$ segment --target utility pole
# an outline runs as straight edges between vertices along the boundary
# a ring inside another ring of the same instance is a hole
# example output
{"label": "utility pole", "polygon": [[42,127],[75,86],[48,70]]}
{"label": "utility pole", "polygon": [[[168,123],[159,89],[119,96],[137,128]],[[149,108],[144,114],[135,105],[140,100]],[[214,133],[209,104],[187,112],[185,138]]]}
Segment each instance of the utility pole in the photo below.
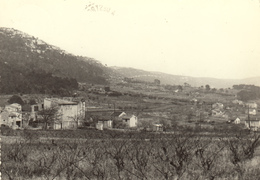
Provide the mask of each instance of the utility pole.
{"label": "utility pole", "polygon": [[251,129],[250,117],[249,110],[249,104],[248,107],[248,117],[249,129]]}
{"label": "utility pole", "polygon": [[115,101],[113,104],[114,110],[114,111],[113,115],[114,113],[113,117],[114,115],[113,120],[115,120]]}

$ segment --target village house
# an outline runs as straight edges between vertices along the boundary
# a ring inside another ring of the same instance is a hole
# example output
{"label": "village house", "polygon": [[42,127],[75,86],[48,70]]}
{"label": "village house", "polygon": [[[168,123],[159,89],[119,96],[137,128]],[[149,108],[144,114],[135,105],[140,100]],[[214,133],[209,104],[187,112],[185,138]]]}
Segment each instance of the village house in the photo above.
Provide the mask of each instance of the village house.
{"label": "village house", "polygon": [[37,120],[37,116],[39,111],[43,110],[44,106],[44,104],[42,103],[37,103],[32,105],[28,104],[24,104],[22,107],[22,113],[25,118],[24,119],[28,120],[26,121],[30,120],[35,121]]}
{"label": "village house", "polygon": [[122,117],[123,122],[126,123],[127,126],[130,127],[137,127],[137,117],[134,115],[126,115]]}
{"label": "village house", "polygon": [[4,109],[1,111],[0,120],[0,124],[2,124],[6,125],[15,129],[22,127],[22,115],[21,110],[22,108],[20,104],[16,103],[13,104],[7,105],[6,105]]}
{"label": "village house", "polygon": [[7,105],[5,106],[5,110],[7,110],[9,112],[21,112],[22,108],[22,106],[21,105],[17,103],[12,103],[14,104]]}
{"label": "village house", "polygon": [[228,121],[228,123],[240,124],[241,123],[241,119],[238,117],[234,119],[233,118]]}
{"label": "village house", "polygon": [[241,122],[240,118],[238,116],[234,121],[233,123],[236,124],[240,124]]}
{"label": "village house", "polygon": [[163,124],[161,124],[155,123],[157,124],[153,124],[153,131],[159,132],[157,131],[163,131]]}
{"label": "village house", "polygon": [[256,109],[249,109],[245,110],[245,113],[248,114],[252,115],[256,115],[257,113]]}
{"label": "village house", "polygon": [[195,98],[194,98],[190,100],[190,102],[195,104],[199,101]]}
{"label": "village house", "polygon": [[83,100],[79,100],[71,101],[63,99],[53,98],[45,98],[44,101],[44,109],[46,109],[54,107],[58,108],[57,117],[58,115],[58,119],[55,123],[54,121],[53,128],[56,129],[72,129],[77,127],[81,125],[85,117],[85,101]]}
{"label": "village house", "polygon": [[243,101],[237,100],[238,99],[232,101],[233,104],[244,105]]}
{"label": "village house", "polygon": [[12,127],[13,123],[13,122],[9,117],[9,112],[5,110],[2,110],[0,114],[0,122],[1,126],[2,124],[7,126]]}
{"label": "village house", "polygon": [[123,116],[126,116],[126,113],[121,111],[116,111],[111,114],[111,118],[114,120],[121,120]]}
{"label": "village house", "polygon": [[260,120],[255,117],[251,117],[250,119],[245,121],[245,124],[246,128],[251,129],[249,130],[257,131],[260,127]]}
{"label": "village house", "polygon": [[213,109],[212,112],[212,116],[219,117],[225,116],[223,115],[226,114],[222,111],[218,109]]}
{"label": "village house", "polygon": [[104,125],[102,121],[98,121],[98,123],[96,123],[96,129],[99,130],[103,130]]}
{"label": "village house", "polygon": [[138,118],[134,115],[128,115],[124,112],[120,111],[118,112],[114,112],[111,114],[111,118],[116,121],[122,121],[124,123],[129,127],[135,127],[137,126]]}
{"label": "village house", "polygon": [[257,109],[257,103],[253,102],[247,102],[249,103],[245,103],[245,106],[251,109]]}
{"label": "village house", "polygon": [[98,122],[96,124],[96,129],[100,130],[112,128],[113,126],[113,121],[110,119],[106,119],[102,120],[98,120]]}
{"label": "village house", "polygon": [[224,108],[224,105],[221,103],[214,103],[213,105],[212,103],[212,108],[215,109],[219,109],[219,110]]}

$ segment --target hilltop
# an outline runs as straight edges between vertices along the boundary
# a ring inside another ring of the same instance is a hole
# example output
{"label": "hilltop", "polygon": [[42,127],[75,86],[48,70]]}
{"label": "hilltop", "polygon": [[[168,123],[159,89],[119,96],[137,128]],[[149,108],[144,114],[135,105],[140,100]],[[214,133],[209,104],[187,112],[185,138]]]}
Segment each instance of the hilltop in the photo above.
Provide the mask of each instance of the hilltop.
{"label": "hilltop", "polygon": [[[76,56],[47,43],[35,37],[11,28],[0,28],[0,65],[1,69],[0,73],[1,79],[1,93],[22,92],[27,93],[47,90],[48,91],[57,91],[61,88],[77,89],[77,82],[81,82],[99,84],[108,84],[107,78],[109,75],[106,67],[99,62],[92,58]],[[48,87],[44,87],[51,82],[53,83]],[[67,87],[63,85],[67,83]],[[60,83],[60,86],[56,85]]]}
{"label": "hilltop", "polygon": [[185,76],[175,75],[159,72],[144,71],[144,70],[137,69],[125,67],[117,67],[113,66],[115,67],[110,67],[115,70],[114,71],[123,76],[128,78],[132,78],[136,80],[152,82],[154,82],[154,79],[159,79],[161,83],[161,84],[178,85],[182,85],[186,83],[190,84],[191,86],[198,87],[207,85],[207,84],[215,88],[227,88],[231,87],[236,84],[253,84],[257,86],[260,86],[260,77],[256,77],[243,79],[222,79],[203,77],[195,77]]}

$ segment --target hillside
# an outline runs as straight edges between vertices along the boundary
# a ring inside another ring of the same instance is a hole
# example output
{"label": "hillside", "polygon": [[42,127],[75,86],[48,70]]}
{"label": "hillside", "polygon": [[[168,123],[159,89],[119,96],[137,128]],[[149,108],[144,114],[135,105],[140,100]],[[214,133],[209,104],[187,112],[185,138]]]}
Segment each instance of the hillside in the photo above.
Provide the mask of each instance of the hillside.
{"label": "hillside", "polygon": [[182,84],[187,83],[193,86],[198,87],[207,85],[207,84],[211,86],[211,87],[220,88],[226,88],[231,87],[235,84],[253,84],[257,86],[260,86],[260,77],[249,78],[245,79],[219,79],[215,78],[199,77],[194,77],[184,76],[174,75],[158,72],[151,72],[132,68],[120,67],[110,67],[119,74],[126,77],[131,78],[133,78],[137,80],[153,82],[155,78],[160,80],[162,84],[167,84],[174,85],[172,84],[179,85],[184,85]]}
{"label": "hillside", "polygon": [[0,93],[38,93],[58,93],[77,89],[77,83],[79,82],[91,84],[105,84],[122,82],[121,81],[124,77],[133,78],[137,80],[152,82],[156,79],[160,80],[162,84],[179,85],[186,83],[196,87],[203,86],[208,84],[212,87],[219,88],[226,88],[231,87],[235,84],[252,84],[260,86],[260,77],[249,78],[240,80],[192,77],[174,75],[158,72],[151,72],[132,68],[114,67],[106,67],[99,62],[92,58],[76,56],[47,43],[35,37],[11,28],[0,28]]}
{"label": "hillside", "polygon": [[[0,65],[1,69],[0,73],[1,77],[1,93],[14,92],[20,92],[20,85],[26,84],[27,88],[23,86],[24,91],[28,93],[29,89],[37,92],[37,89],[41,89],[45,81],[49,82],[48,78],[57,83],[62,85],[66,80],[70,81],[74,81],[99,84],[106,84],[108,83],[107,79],[109,70],[97,61],[91,58],[75,56],[64,51],[54,46],[50,45],[39,39],[17,30],[8,28],[0,28]],[[32,80],[33,75],[38,77],[39,87],[35,88],[28,88],[28,86],[34,85],[37,81],[36,79]],[[67,88],[67,86],[62,86],[62,88]],[[46,80],[45,76],[49,76]]]}

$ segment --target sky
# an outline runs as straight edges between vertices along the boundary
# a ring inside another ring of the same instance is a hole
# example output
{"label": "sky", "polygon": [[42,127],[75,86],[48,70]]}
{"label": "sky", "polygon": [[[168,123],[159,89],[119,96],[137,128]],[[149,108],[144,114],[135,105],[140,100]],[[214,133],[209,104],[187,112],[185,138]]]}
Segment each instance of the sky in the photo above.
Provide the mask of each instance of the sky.
{"label": "sky", "polygon": [[260,76],[260,0],[160,0],[95,0],[91,1],[87,0],[0,0],[0,26],[14,28],[39,38],[50,44],[57,46],[72,54],[94,58],[103,64],[109,66],[131,67],[151,71],[157,71],[177,75],[200,77],[209,77],[229,79],[237,79]]}

